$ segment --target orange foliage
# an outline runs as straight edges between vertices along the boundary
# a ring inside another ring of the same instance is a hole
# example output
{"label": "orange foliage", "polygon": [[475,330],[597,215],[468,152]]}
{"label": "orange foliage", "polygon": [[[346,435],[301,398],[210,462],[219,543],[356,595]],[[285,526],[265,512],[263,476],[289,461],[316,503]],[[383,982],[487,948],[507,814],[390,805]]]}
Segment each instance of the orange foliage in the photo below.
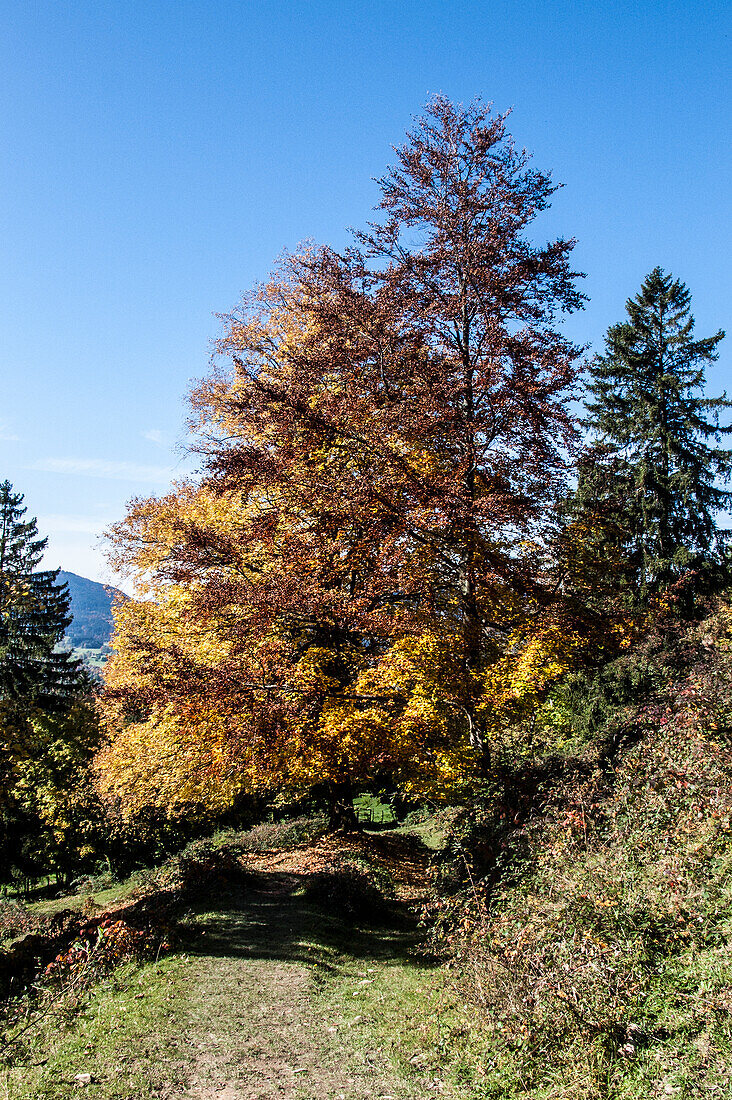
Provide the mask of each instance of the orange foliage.
{"label": "orange foliage", "polygon": [[[516,699],[537,698],[582,648],[576,616],[566,608],[552,572],[552,518],[564,481],[575,430],[565,402],[574,380],[577,351],[553,327],[554,314],[580,304],[568,263],[571,241],[535,248],[524,232],[553,190],[549,177],[529,168],[506,134],[504,121],[478,104],[464,110],[438,98],[432,102],[383,182],[382,220],[343,257],[324,247],[294,255],[226,321],[218,352],[230,363],[197,388],[192,401],[205,474],[159,499],[136,501],[113,533],[115,564],[135,576],[141,599],[120,609],[106,696],[111,740],[99,763],[101,787],[131,813],[152,802],[174,813],[224,808],[246,791],[346,786],[387,774],[411,790],[447,796],[485,772],[491,731],[517,714]],[[404,250],[405,232],[423,241],[418,251]]]}

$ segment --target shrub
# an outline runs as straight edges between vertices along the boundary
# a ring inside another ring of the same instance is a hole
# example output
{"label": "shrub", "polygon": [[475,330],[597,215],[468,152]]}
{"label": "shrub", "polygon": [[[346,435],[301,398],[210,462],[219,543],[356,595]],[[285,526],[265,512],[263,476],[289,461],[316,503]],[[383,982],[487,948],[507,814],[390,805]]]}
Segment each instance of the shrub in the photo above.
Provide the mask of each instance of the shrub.
{"label": "shrub", "polygon": [[19,903],[1,900],[0,905],[0,942],[12,939],[25,934],[42,932],[50,923],[48,918],[40,916]]}
{"label": "shrub", "polygon": [[625,711],[623,737],[608,752],[607,726],[576,758],[555,756],[497,781],[484,806],[462,815],[452,836],[431,911],[434,944],[448,956],[462,992],[486,1012],[499,1062],[529,1091],[559,1089],[559,1096],[644,1096],[684,1086],[684,1095],[726,1094],[732,1032],[732,776],[730,618],[724,611],[687,634],[680,644],[683,672],[649,670],[648,687]]}
{"label": "shrub", "polygon": [[169,948],[166,941],[159,942],[153,935],[133,928],[124,921],[108,919],[101,922],[95,930],[74,940],[70,946],[45,967],[42,975],[49,984],[80,989],[89,985],[103,977],[118,965],[131,959],[139,959],[155,951]]}
{"label": "shrub", "polygon": [[181,852],[166,861],[158,868],[141,870],[134,873],[132,881],[139,896],[163,892],[190,895],[208,889],[212,883],[241,878],[244,873],[237,857],[238,844],[230,842],[218,846],[208,839],[202,838],[189,843]]}
{"label": "shrub", "polygon": [[354,860],[334,858],[325,869],[310,875],[305,890],[305,897],[325,907],[338,917],[354,920],[365,917],[371,921],[386,915],[388,902],[394,894],[391,881],[385,873],[367,864],[361,865]]}
{"label": "shrub", "polygon": [[238,834],[232,844],[245,850],[259,852],[313,842],[328,833],[328,823],[324,814],[286,819],[278,822],[262,822],[245,833]]}

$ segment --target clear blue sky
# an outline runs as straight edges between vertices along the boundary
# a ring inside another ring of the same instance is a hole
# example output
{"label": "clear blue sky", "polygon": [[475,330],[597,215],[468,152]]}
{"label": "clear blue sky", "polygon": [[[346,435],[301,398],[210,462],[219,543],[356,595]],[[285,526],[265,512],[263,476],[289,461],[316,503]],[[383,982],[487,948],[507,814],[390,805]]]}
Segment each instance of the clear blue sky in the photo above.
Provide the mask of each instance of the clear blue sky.
{"label": "clear blue sky", "polygon": [[[348,225],[363,225],[376,198],[375,184],[410,122],[432,92],[465,101],[479,94],[501,110],[514,107],[510,130],[564,186],[536,232],[577,236],[576,265],[587,273],[588,308],[567,326],[577,341],[599,344],[608,325],[622,318],[625,300],[657,263],[681,277],[691,289],[700,335],[732,325],[730,314],[730,19],[721,0],[577,2],[566,0],[407,0],[403,2],[333,0],[21,0],[0,3],[0,133],[0,224],[4,255],[0,273],[0,478],[9,477],[50,539],[48,562],[98,579],[109,577],[95,537],[132,496],[160,491],[190,464],[174,448],[184,438],[185,398],[190,380],[205,374],[217,320],[253,282],[265,276],[281,251],[307,238],[343,245]],[[732,333],[710,378],[710,393],[732,386]]]}

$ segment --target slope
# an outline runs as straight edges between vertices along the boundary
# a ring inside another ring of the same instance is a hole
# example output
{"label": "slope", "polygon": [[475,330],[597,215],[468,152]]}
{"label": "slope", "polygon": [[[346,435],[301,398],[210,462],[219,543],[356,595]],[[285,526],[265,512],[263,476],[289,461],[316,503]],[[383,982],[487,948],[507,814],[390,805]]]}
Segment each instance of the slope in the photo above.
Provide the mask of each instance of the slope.
{"label": "slope", "polygon": [[128,598],[118,589],[80,576],[71,572],[62,570],[59,574],[58,581],[68,585],[71,600],[70,609],[73,617],[67,633],[70,643],[76,648],[100,649],[109,643],[113,629],[112,606],[116,600],[124,600]]}

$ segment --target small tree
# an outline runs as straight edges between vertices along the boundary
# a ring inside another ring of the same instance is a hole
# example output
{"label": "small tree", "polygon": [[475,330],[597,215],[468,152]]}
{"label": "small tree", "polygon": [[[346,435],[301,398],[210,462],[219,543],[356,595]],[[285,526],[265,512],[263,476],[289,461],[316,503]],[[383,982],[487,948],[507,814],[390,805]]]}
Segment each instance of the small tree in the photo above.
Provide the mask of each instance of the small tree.
{"label": "small tree", "polygon": [[594,462],[586,463],[578,490],[582,504],[610,504],[625,533],[628,554],[637,560],[637,588],[642,599],[686,570],[718,558],[721,550],[715,519],[732,494],[723,487],[732,473],[732,451],[720,447],[721,437],[732,429],[719,425],[720,410],[732,407],[726,396],[705,398],[705,365],[716,360],[723,331],[703,339],[695,339],[689,292],[684,284],[657,267],[646,278],[638,295],[627,302],[628,320],[608,328],[605,352],[591,362],[587,425],[594,431]]}

